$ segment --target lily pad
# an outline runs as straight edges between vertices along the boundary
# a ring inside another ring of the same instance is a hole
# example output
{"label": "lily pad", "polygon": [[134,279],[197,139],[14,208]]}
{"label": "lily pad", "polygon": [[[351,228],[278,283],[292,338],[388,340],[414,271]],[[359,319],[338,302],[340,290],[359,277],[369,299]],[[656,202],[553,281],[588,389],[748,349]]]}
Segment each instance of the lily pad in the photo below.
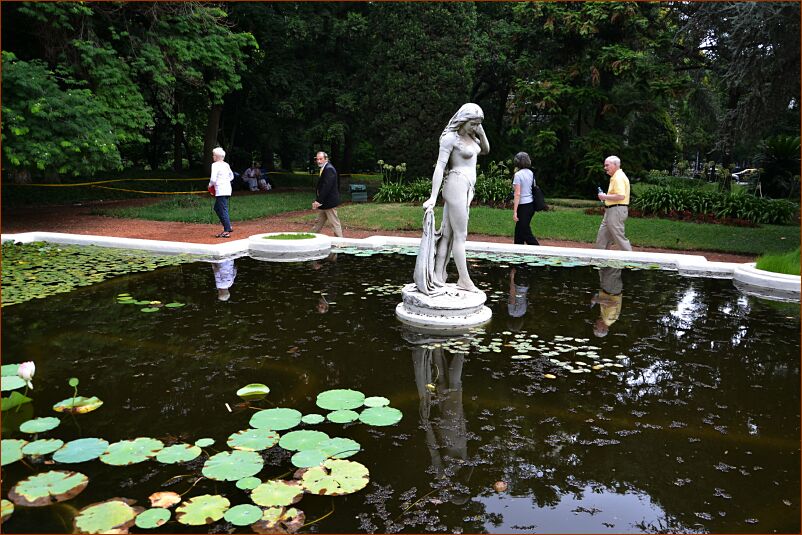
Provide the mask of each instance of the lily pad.
{"label": "lily pad", "polygon": [[369,407],[377,407],[386,406],[390,404],[390,400],[385,397],[377,396],[373,396],[365,399],[364,406]]}
{"label": "lily pad", "polygon": [[140,528],[145,529],[153,529],[161,526],[169,520],[171,516],[171,511],[163,508],[151,508],[140,513],[135,520],[135,525]]}
{"label": "lily pad", "polygon": [[302,422],[306,424],[313,425],[321,423],[325,421],[324,415],[317,414],[311,413],[313,414],[307,414],[302,417]]}
{"label": "lily pad", "polygon": [[62,463],[78,463],[96,459],[107,450],[109,443],[105,440],[97,438],[83,438],[68,442],[60,449],[55,452],[52,460]]}
{"label": "lily pad", "polygon": [[263,534],[286,533],[291,534],[297,532],[304,524],[305,520],[305,516],[304,512],[293,507],[288,508],[282,507],[271,507],[264,510],[261,520],[251,525],[253,532],[259,534]]}
{"label": "lily pad", "polygon": [[214,444],[215,440],[211,438],[203,438],[196,440],[195,445],[202,448],[210,446]]}
{"label": "lily pad", "polygon": [[251,383],[237,390],[236,395],[244,399],[254,399],[263,397],[269,393],[270,389],[266,385],[259,383]]}
{"label": "lily pad", "polygon": [[261,429],[269,429],[277,431],[285,430],[297,426],[300,422],[303,414],[294,409],[286,408],[274,408],[260,411],[254,414],[251,418],[249,424],[251,427]]}
{"label": "lily pad", "polygon": [[258,453],[251,451],[246,451],[236,450],[234,451],[225,451],[214,455],[206,461],[202,469],[202,474],[206,477],[220,481],[236,481],[245,477],[252,476],[262,470],[264,463],[262,457]]}
{"label": "lily pad", "polygon": [[358,453],[361,449],[361,445],[357,442],[351,439],[338,437],[334,437],[320,443],[315,447],[328,457],[340,459],[346,458]]}
{"label": "lily pad", "polygon": [[73,498],[85,489],[89,481],[88,477],[80,473],[69,471],[49,471],[32,476],[17,483],[9,492],[8,497],[17,505],[32,507],[46,506]]}
{"label": "lily pad", "polygon": [[148,313],[156,312],[160,310],[160,308],[154,307],[146,307],[141,309],[141,312]]}
{"label": "lily pad", "polygon": [[320,465],[329,457],[318,449],[310,449],[296,452],[291,458],[291,461],[294,466],[298,468],[308,468]]}
{"label": "lily pad", "polygon": [[345,389],[335,389],[322,392],[317,396],[316,403],[318,407],[328,410],[336,411],[337,410],[354,409],[362,406],[365,400],[364,394],[355,390]]}
{"label": "lily pad", "polygon": [[248,504],[241,504],[233,507],[226,511],[224,518],[227,521],[237,526],[243,526],[251,524],[261,519],[263,514],[262,509],[254,505]]}
{"label": "lily pad", "polygon": [[191,461],[198,457],[202,452],[200,447],[183,443],[172,445],[161,450],[156,455],[156,460],[161,463],[166,464],[172,464]]}
{"label": "lily pad", "polygon": [[237,488],[244,490],[252,490],[259,486],[262,482],[259,478],[251,476],[240,479],[236,483]]}
{"label": "lily pad", "polygon": [[280,447],[293,451],[297,451],[309,449],[313,449],[322,441],[329,439],[329,436],[324,432],[312,430],[301,430],[297,431],[293,431],[282,436],[279,442]]}
{"label": "lily pad", "polygon": [[161,491],[153,493],[149,496],[149,500],[153,508],[169,508],[176,504],[181,502],[181,497],[178,493],[171,491]]}
{"label": "lily pad", "polygon": [[207,495],[209,494],[195,497],[186,502],[176,510],[176,520],[180,523],[187,525],[205,525],[220,520],[228,509],[230,505],[229,500],[219,495]]}
{"label": "lily pad", "polygon": [[5,411],[9,410],[21,405],[33,401],[30,397],[24,395],[16,391],[12,391],[9,397],[3,397],[0,401],[0,410]]}
{"label": "lily pad", "polygon": [[19,364],[8,364],[0,366],[0,376],[4,377],[13,376],[17,376],[18,374]]}
{"label": "lily pad", "polygon": [[22,448],[28,443],[26,440],[18,439],[3,439],[0,442],[0,465],[5,466],[22,459],[23,457]]}
{"label": "lily pad", "polygon": [[16,376],[4,376],[0,377],[0,386],[2,391],[9,391],[18,389],[26,386],[26,381],[19,377],[15,375]]}
{"label": "lily pad", "polygon": [[305,490],[311,494],[334,496],[350,494],[358,491],[365,487],[369,481],[369,471],[365,466],[357,462],[337,459],[329,459],[320,466],[308,469],[303,474],[301,482]]}
{"label": "lily pad", "polygon": [[69,398],[62,401],[53,406],[53,410],[57,412],[65,412],[79,414],[87,413],[95,410],[101,406],[104,402],[94,396],[89,398],[81,396],[77,396],[74,398]]}
{"label": "lily pad", "polygon": [[361,412],[359,416],[359,420],[366,424],[376,426],[387,426],[392,425],[398,422],[402,419],[402,413],[400,410],[390,407],[370,407]]}
{"label": "lily pad", "polygon": [[46,455],[54,452],[63,446],[64,444],[63,440],[59,439],[41,439],[29,443],[23,447],[22,452],[24,455],[35,456]]}
{"label": "lily pad", "polygon": [[268,429],[247,429],[235,433],[229,436],[227,443],[232,449],[250,451],[260,451],[268,449],[272,447],[279,442],[280,435],[276,432]]}
{"label": "lily pad", "polygon": [[137,464],[155,456],[164,446],[162,442],[156,439],[145,437],[141,437],[131,440],[124,440],[109,445],[105,453],[100,456],[100,461],[106,464],[118,466]]}
{"label": "lily pad", "polygon": [[327,419],[332,422],[340,424],[349,423],[355,421],[359,418],[359,413],[352,410],[339,410],[331,412],[327,415]]}
{"label": "lily pad", "polygon": [[26,421],[20,425],[20,431],[24,433],[30,433],[28,434],[43,432],[53,429],[60,424],[60,419],[55,417],[41,417]]}
{"label": "lily pad", "polygon": [[258,505],[266,507],[285,506],[293,504],[300,500],[304,491],[299,481],[270,480],[256,487],[251,494],[252,501]]}
{"label": "lily pad", "polygon": [[123,498],[113,498],[108,500],[90,505],[80,510],[74,520],[74,531],[78,533],[94,534],[117,533],[128,533],[128,529],[134,525],[136,517],[144,509],[140,507],[132,507],[133,501]]}
{"label": "lily pad", "polygon": [[173,302],[172,302],[164,305],[165,308],[179,308],[185,306],[185,303]]}
{"label": "lily pad", "polygon": [[4,522],[10,517],[14,510],[14,504],[10,501],[2,498],[0,507],[1,509],[1,514],[0,523]]}

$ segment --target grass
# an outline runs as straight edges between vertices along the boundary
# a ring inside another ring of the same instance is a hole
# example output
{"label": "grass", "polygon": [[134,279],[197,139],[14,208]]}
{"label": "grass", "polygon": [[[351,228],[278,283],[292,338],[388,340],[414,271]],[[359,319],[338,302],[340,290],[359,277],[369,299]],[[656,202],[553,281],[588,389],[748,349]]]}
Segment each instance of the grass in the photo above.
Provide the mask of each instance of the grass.
{"label": "grass", "polygon": [[279,240],[296,240],[311,239],[315,238],[315,234],[305,233],[283,233],[281,234],[266,236],[262,239]]}
{"label": "grass", "polygon": [[756,267],[762,270],[792,275],[800,275],[800,249],[798,246],[795,250],[783,253],[776,254],[772,253],[761,256],[757,259]]}

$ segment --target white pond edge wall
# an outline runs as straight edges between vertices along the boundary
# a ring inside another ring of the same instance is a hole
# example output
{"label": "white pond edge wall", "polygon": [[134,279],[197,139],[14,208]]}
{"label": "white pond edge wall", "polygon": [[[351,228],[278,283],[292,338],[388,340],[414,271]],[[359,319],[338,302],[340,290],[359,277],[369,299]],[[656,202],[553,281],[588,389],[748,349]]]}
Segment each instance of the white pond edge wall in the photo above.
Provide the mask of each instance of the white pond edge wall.
{"label": "white pond edge wall", "polygon": [[[769,272],[756,269],[754,262],[746,264],[708,261],[704,256],[667,253],[604,250],[581,248],[518,245],[489,242],[466,241],[466,250],[472,252],[509,253],[589,260],[616,260],[620,261],[659,264],[662,269],[675,270],[685,276],[730,279],[744,292],[772,299],[791,301],[800,301],[800,277]],[[150,251],[155,253],[200,255],[209,259],[235,258],[249,254],[249,239],[234,240],[218,244],[202,244],[153,240],[46,232],[30,232],[26,233],[0,235],[2,242],[11,241],[25,243],[40,241],[55,243],[97,246]],[[387,246],[419,246],[419,238],[383,236],[372,236],[362,239],[330,237],[331,245],[375,249]]]}

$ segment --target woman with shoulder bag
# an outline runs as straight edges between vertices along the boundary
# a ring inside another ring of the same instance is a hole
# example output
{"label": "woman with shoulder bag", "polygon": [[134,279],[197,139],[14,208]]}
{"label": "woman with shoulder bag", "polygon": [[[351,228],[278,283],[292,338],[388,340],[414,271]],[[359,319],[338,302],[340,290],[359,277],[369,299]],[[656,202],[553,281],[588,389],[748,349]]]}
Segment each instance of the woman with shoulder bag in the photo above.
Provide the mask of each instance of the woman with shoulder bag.
{"label": "woman with shoulder bag", "polygon": [[513,220],[515,221],[514,244],[540,245],[538,241],[533,234],[530,226],[532,218],[535,212],[535,204],[533,196],[533,190],[535,186],[535,178],[531,166],[531,160],[527,152],[518,152],[513,160],[517,171],[514,176],[513,185],[514,192],[513,197]]}

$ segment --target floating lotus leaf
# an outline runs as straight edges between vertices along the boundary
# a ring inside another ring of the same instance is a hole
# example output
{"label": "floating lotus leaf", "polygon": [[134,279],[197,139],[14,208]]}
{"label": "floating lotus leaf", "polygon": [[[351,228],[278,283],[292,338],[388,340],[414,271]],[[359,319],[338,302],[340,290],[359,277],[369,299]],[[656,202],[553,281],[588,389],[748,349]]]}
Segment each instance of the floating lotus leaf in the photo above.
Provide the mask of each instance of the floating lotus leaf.
{"label": "floating lotus leaf", "polygon": [[161,450],[156,455],[156,460],[161,463],[166,464],[172,464],[191,461],[198,457],[202,452],[201,448],[197,446],[183,443],[172,445]]}
{"label": "floating lotus leaf", "polygon": [[244,490],[252,490],[259,486],[262,482],[259,478],[251,476],[240,479],[236,483],[237,488]]}
{"label": "floating lotus leaf", "polygon": [[9,391],[18,389],[26,386],[26,381],[19,377],[15,375],[16,376],[4,376],[0,377],[0,386],[2,391]]}
{"label": "floating lotus leaf", "polygon": [[310,449],[314,449],[316,445],[325,440],[329,439],[329,436],[324,432],[312,430],[301,430],[288,433],[282,436],[279,442],[280,447],[288,450],[295,451]]}
{"label": "floating lotus leaf", "polygon": [[237,526],[243,526],[251,524],[261,519],[263,514],[262,509],[254,505],[248,504],[241,504],[233,507],[226,511],[224,518],[227,521]]}
{"label": "floating lotus leaf", "polygon": [[176,302],[172,302],[164,305],[165,308],[179,308],[185,306],[185,304],[183,303]]}
{"label": "floating lotus leaf", "polygon": [[107,450],[109,443],[105,440],[97,438],[83,438],[68,442],[60,449],[55,452],[52,460],[62,463],[78,463],[96,459]]}
{"label": "floating lotus leaf", "polygon": [[323,392],[317,395],[316,403],[318,407],[332,411],[357,408],[363,405],[365,398],[364,394],[360,392],[348,389],[336,389]]}
{"label": "floating lotus leaf", "polygon": [[9,410],[21,405],[32,401],[32,399],[16,391],[12,391],[9,397],[3,397],[0,403],[0,410],[5,411]]}
{"label": "floating lotus leaf", "polygon": [[306,491],[312,494],[335,496],[349,494],[359,491],[366,486],[369,480],[369,471],[365,466],[357,462],[335,459],[329,459],[320,466],[308,469],[303,474],[301,483]]}
{"label": "floating lotus leaf", "polygon": [[140,507],[132,507],[133,501],[123,498],[113,498],[108,500],[90,505],[80,510],[74,520],[74,531],[78,533],[94,534],[117,533],[128,533],[128,529],[134,525],[136,517],[144,509]]}
{"label": "floating lotus leaf", "polygon": [[261,520],[251,525],[253,532],[259,534],[265,534],[286,533],[291,534],[297,532],[304,524],[305,520],[305,516],[304,512],[295,508],[275,507],[270,507],[264,511]]}
{"label": "floating lotus leaf", "polygon": [[269,393],[270,389],[266,385],[259,383],[251,383],[237,390],[236,395],[244,399],[254,399],[263,397]]}
{"label": "floating lotus leaf", "polygon": [[211,523],[221,519],[230,506],[229,500],[219,495],[207,495],[194,497],[176,509],[176,520],[180,523],[187,525],[203,525]]}
{"label": "floating lotus leaf", "polygon": [[0,523],[4,522],[10,517],[14,510],[14,505],[12,502],[2,498],[0,507],[1,513]]}
{"label": "floating lotus leaf", "polygon": [[270,480],[256,487],[251,494],[252,501],[258,505],[266,507],[285,506],[293,504],[300,500],[304,491],[299,481]]}
{"label": "floating lotus leaf", "polygon": [[302,417],[302,423],[313,425],[321,423],[325,421],[324,415],[316,414],[307,414]]}
{"label": "floating lotus leaf", "polygon": [[338,410],[332,412],[327,415],[327,419],[331,422],[341,424],[353,422],[359,418],[359,413],[352,410]]}
{"label": "floating lotus leaf", "polygon": [[74,398],[69,398],[62,401],[53,406],[53,410],[57,412],[70,412],[78,414],[84,414],[95,410],[101,406],[104,402],[94,396],[90,398],[88,398],[81,396],[77,396]]}
{"label": "floating lotus leaf", "polygon": [[3,439],[0,442],[0,465],[4,466],[22,459],[23,455],[22,450],[24,446],[28,443],[26,440],[18,439]]}
{"label": "floating lotus leaf", "polygon": [[377,396],[373,396],[365,399],[364,404],[367,407],[378,407],[385,406],[389,405],[390,401],[385,397]]}
{"label": "floating lotus leaf", "polygon": [[302,416],[300,412],[294,409],[286,408],[274,408],[260,411],[256,413],[251,417],[249,425],[254,428],[267,429],[278,431],[289,429],[296,426],[300,423]]}
{"label": "floating lotus leaf", "polygon": [[63,440],[57,439],[41,439],[29,443],[23,447],[22,452],[24,455],[35,456],[44,455],[52,453],[62,447],[64,444]]}
{"label": "floating lotus leaf", "polygon": [[86,488],[88,484],[88,477],[80,473],[69,471],[49,471],[32,476],[17,483],[9,492],[8,497],[17,505],[33,507],[46,506],[73,498]]}
{"label": "floating lotus leaf", "polygon": [[4,377],[13,376],[17,376],[18,372],[19,364],[9,364],[0,366],[0,376]]}
{"label": "floating lotus leaf", "polygon": [[359,420],[366,424],[376,426],[387,426],[392,425],[398,422],[402,419],[402,413],[400,410],[390,407],[373,407],[363,410],[359,417]]}
{"label": "floating lotus leaf", "polygon": [[181,496],[175,492],[169,491],[160,491],[154,493],[149,496],[150,503],[153,508],[169,508],[181,501]]}
{"label": "floating lotus leaf", "polygon": [[210,446],[214,444],[215,440],[211,438],[203,438],[196,440],[195,445],[202,448]]}
{"label": "floating lotus leaf", "polygon": [[153,529],[161,526],[169,520],[171,516],[171,511],[163,508],[151,508],[140,513],[135,520],[135,525],[140,528],[145,529]]}
{"label": "floating lotus leaf", "polygon": [[164,446],[162,442],[156,439],[145,437],[141,437],[131,440],[124,440],[109,445],[105,453],[100,456],[100,461],[106,464],[117,466],[136,464],[155,456]]}
{"label": "floating lotus leaf", "polygon": [[141,309],[141,312],[148,313],[156,312],[160,310],[159,308],[155,307],[146,307]]}
{"label": "floating lotus leaf", "polygon": [[268,429],[247,429],[235,433],[229,436],[227,443],[232,449],[251,451],[261,451],[273,447],[279,440],[279,433]]}
{"label": "floating lotus leaf", "polygon": [[251,451],[246,451],[236,450],[234,451],[225,451],[214,455],[206,461],[202,469],[202,474],[208,478],[220,481],[236,481],[245,477],[252,476],[262,470],[264,463],[262,457],[258,453]]}
{"label": "floating lotus leaf", "polygon": [[60,419],[53,417],[41,417],[26,421],[20,425],[20,431],[28,434],[43,432],[53,429],[60,424]]}
{"label": "floating lotus leaf", "polygon": [[357,442],[351,439],[338,437],[334,437],[320,443],[315,448],[323,453],[328,457],[331,457],[341,459],[349,457],[357,453],[361,450],[361,445]]}
{"label": "floating lotus leaf", "polygon": [[294,466],[298,468],[308,468],[320,465],[329,457],[318,449],[310,449],[308,450],[303,450],[296,453],[292,456],[291,461]]}

